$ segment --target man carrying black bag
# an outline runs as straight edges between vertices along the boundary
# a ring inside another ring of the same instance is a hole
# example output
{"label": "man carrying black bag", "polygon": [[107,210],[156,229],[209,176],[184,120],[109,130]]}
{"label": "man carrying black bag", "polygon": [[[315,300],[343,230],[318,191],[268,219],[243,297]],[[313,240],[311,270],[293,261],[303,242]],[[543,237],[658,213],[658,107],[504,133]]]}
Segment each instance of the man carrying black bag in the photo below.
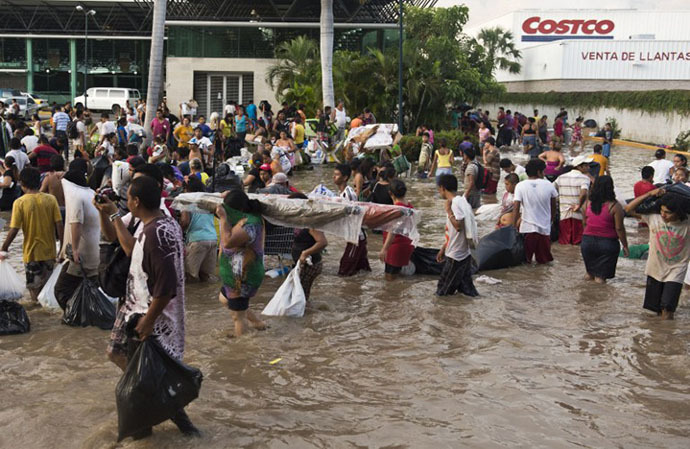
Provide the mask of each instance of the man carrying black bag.
{"label": "man carrying black bag", "polygon": [[[144,228],[139,219],[134,217],[130,211],[120,218],[116,220],[117,206],[106,197],[101,196],[95,199],[94,204],[99,211],[101,227],[104,239],[109,242],[116,242],[124,254],[120,256],[127,260],[117,261],[111,257],[107,260],[100,261],[105,264],[101,275],[101,286],[107,294],[120,298],[116,317],[106,352],[109,359],[124,371],[127,365],[127,350],[125,330],[125,311],[124,307],[126,286],[126,279],[120,279],[121,267],[112,267],[108,264],[122,264],[129,269],[131,256],[135,242],[141,234]],[[136,168],[133,175],[134,179],[144,176],[150,177],[156,181],[161,191],[163,186],[163,176],[161,170],[154,164],[145,164]],[[163,215],[170,216],[170,212],[162,201],[159,207]],[[109,286],[103,285],[103,278],[107,279]],[[119,292],[109,291],[116,288]]]}
{"label": "man carrying black bag", "polygon": [[[133,180],[128,192],[127,205],[133,216],[141,221],[143,230],[134,243],[131,254],[131,261],[127,284],[126,298],[123,306],[125,322],[138,315],[142,315],[134,328],[139,341],[128,339],[128,347],[153,336],[169,356],[179,361],[183,359],[185,333],[184,310],[185,304],[184,295],[185,287],[183,234],[179,224],[172,218],[164,215],[160,209],[161,194],[160,185],[150,176],[140,176]],[[182,408],[170,417],[184,435],[199,435],[199,431],[190,421]],[[134,438],[143,438],[151,434],[151,428],[146,428],[136,434]],[[127,228],[120,222],[115,225],[119,237]],[[121,221],[116,212],[110,219],[114,221]],[[128,355],[134,354],[128,349]]]}

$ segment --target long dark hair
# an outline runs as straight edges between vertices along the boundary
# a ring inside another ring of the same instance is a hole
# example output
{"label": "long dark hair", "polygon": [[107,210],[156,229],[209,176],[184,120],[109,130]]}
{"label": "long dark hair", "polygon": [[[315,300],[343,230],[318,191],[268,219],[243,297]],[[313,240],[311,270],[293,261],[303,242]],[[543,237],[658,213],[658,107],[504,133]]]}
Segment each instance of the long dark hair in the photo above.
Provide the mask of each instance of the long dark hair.
{"label": "long dark hair", "polygon": [[614,190],[614,184],[611,176],[604,175],[597,178],[594,183],[589,195],[590,207],[594,214],[599,215],[601,212],[603,204],[607,202],[612,202],[616,201],[616,198]]}
{"label": "long dark hair", "polygon": [[233,189],[224,197],[224,204],[238,211],[249,214],[260,215],[262,212],[262,208],[261,203],[257,200],[250,200],[248,196],[241,190],[237,189]]}
{"label": "long dark hair", "polygon": [[19,172],[15,160],[13,156],[7,156],[4,161],[5,167],[11,172],[13,179],[15,183],[18,182],[19,178]]}

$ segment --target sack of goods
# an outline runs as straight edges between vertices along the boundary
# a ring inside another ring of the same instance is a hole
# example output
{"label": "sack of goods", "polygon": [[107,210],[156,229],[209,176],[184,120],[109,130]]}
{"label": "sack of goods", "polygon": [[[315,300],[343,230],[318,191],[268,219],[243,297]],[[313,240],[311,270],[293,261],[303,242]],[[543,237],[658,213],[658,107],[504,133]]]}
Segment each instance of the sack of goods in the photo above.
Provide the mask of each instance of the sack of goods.
{"label": "sack of goods", "polygon": [[115,319],[116,312],[114,304],[100,291],[97,283],[85,277],[82,282],[67,303],[63,317],[63,323],[72,326],[82,326],[80,327],[95,326],[105,330],[112,329]]}
{"label": "sack of goods", "polygon": [[483,271],[506,268],[519,265],[525,260],[523,241],[517,230],[514,227],[511,226],[499,229],[487,235],[481,239],[474,255],[479,271]]}
{"label": "sack of goods", "polygon": [[54,292],[55,286],[62,270],[65,265],[69,263],[66,261],[61,264],[56,266],[48,280],[40,292],[37,298],[42,307],[49,308],[59,309],[60,307]]}
{"label": "sack of goods", "polygon": [[118,442],[171,418],[188,404],[198,397],[203,376],[200,370],[186,365],[171,357],[160,345],[153,335],[141,343],[129,362],[125,371],[116,388],[116,400],[118,415]]}
{"label": "sack of goods", "polygon": [[26,333],[30,331],[30,320],[23,306],[14,301],[6,300],[0,300],[0,335],[6,335]]}
{"label": "sack of goods", "polygon": [[[674,184],[661,186],[666,191],[665,195],[675,195],[680,200],[682,208],[687,214],[690,214],[690,188],[684,184],[680,183],[676,183]],[[656,214],[660,213],[661,202],[660,197],[650,196],[639,205],[637,207],[635,211],[639,214]]]}
{"label": "sack of goods", "polygon": [[292,271],[287,275],[286,279],[262,312],[263,315],[272,316],[280,316],[303,317],[306,305],[306,297],[300,279],[300,263],[298,263]]}
{"label": "sack of goods", "polygon": [[6,260],[0,260],[0,300],[17,300],[22,298],[25,287],[25,284],[23,280],[10,265]]}
{"label": "sack of goods", "polygon": [[436,258],[439,252],[439,249],[416,247],[415,248],[411,256],[410,263],[414,265],[414,274],[427,275],[440,275],[444,264],[437,262]]}

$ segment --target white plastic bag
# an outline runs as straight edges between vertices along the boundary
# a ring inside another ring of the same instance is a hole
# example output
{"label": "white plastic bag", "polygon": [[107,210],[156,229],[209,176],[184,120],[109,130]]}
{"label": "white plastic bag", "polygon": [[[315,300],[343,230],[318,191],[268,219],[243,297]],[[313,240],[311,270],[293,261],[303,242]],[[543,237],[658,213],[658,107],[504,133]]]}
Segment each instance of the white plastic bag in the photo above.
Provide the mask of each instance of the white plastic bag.
{"label": "white plastic bag", "polygon": [[266,306],[262,312],[263,315],[272,316],[280,316],[303,317],[306,304],[306,298],[300,280],[300,264],[298,263],[293,270],[289,273],[281,286],[276,292],[271,300]]}
{"label": "white plastic bag", "polygon": [[40,292],[37,298],[42,307],[47,308],[58,308],[60,307],[57,301],[54,293],[54,289],[61,271],[63,269],[64,265],[68,263],[68,261],[66,261],[61,264],[55,266],[51,275],[46,283]]}
{"label": "white plastic bag", "polygon": [[22,298],[25,287],[25,282],[15,271],[6,260],[0,260],[0,300],[18,300]]}

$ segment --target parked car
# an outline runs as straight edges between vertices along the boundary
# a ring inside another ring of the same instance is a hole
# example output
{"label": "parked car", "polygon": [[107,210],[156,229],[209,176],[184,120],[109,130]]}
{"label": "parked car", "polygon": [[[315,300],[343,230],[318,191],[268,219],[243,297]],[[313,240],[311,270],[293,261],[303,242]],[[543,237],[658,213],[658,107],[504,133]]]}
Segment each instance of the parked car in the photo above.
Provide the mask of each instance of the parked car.
{"label": "parked car", "polygon": [[23,96],[14,96],[6,99],[6,104],[10,105],[15,98],[20,107],[20,111],[19,116],[25,119],[29,119],[40,110],[42,106],[37,104],[31,97]]}
{"label": "parked car", "polygon": [[[87,90],[88,98],[87,106],[90,110],[116,112],[128,102],[133,106],[135,102],[142,97],[137,89],[121,88],[112,88],[96,87]],[[78,108],[83,107],[85,100],[84,94],[73,99],[73,105]]]}
{"label": "parked car", "polygon": [[48,104],[48,100],[40,98],[35,95],[31,93],[25,92],[21,92],[21,96],[32,98],[36,104],[41,105]]}
{"label": "parked car", "polygon": [[22,94],[19,90],[10,88],[0,88],[0,99],[3,103],[7,104],[7,100],[13,97],[23,96],[22,95]]}

